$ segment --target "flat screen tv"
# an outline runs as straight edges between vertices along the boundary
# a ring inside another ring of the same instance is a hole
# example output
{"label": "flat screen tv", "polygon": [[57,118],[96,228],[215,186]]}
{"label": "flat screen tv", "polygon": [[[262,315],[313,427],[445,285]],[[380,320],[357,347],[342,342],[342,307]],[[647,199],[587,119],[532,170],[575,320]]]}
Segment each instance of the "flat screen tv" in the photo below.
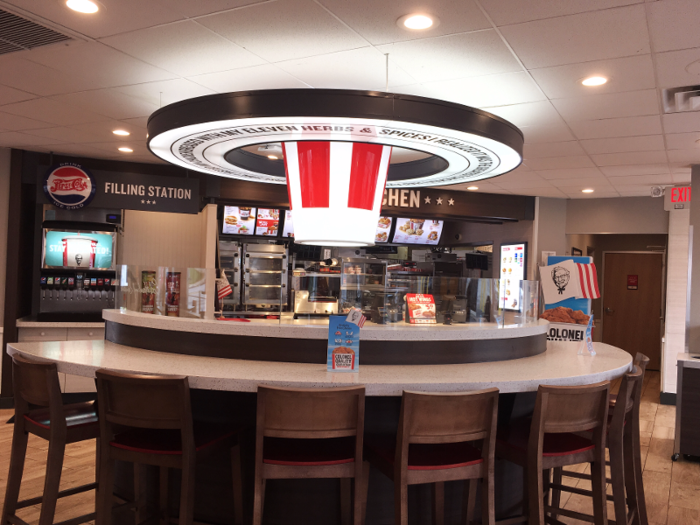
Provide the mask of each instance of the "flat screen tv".
{"label": "flat screen tv", "polygon": [[440,220],[401,218],[397,218],[395,230],[392,242],[398,244],[438,245],[440,239],[444,222]]}
{"label": "flat screen tv", "polygon": [[115,233],[104,231],[87,231],[44,228],[43,234],[42,268],[51,268],[109,270],[113,270],[115,266],[114,254],[115,240]]}

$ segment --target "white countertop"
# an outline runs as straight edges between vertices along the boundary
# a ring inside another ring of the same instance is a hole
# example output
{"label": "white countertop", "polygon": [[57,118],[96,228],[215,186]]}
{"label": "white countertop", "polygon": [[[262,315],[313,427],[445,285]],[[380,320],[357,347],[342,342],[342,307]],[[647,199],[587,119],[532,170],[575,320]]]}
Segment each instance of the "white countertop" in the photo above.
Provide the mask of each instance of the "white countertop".
{"label": "white countertop", "polygon": [[[174,331],[231,335],[304,339],[328,339],[328,319],[304,319],[294,320],[291,315],[283,315],[281,320],[253,319],[248,322],[226,321],[162,316],[137,312],[114,310],[103,310],[103,318],[107,321],[133,326]],[[477,323],[445,325],[440,324],[428,325],[413,325],[405,323],[378,325],[368,322],[361,329],[360,340],[432,340],[439,341],[501,339],[519,338],[547,333],[549,322],[545,320],[538,320],[534,322],[499,326],[494,323],[475,324]]]}
{"label": "white countertop", "polygon": [[104,322],[38,322],[34,316],[28,316],[17,320],[16,325],[19,328],[104,328],[105,324]]}
{"label": "white countertop", "polygon": [[119,345],[106,341],[59,341],[61,342],[9,343],[7,351],[57,363],[60,372],[94,378],[94,370],[101,368],[125,372],[188,375],[191,388],[214,390],[254,392],[260,383],[285,387],[326,387],[364,383],[370,396],[400,396],[403,390],[428,391],[461,391],[498,387],[503,393],[535,391],[540,384],[557,385],[582,385],[617,378],[630,369],[633,357],[623,350],[601,343],[595,343],[596,357],[577,355],[579,343],[549,342],[545,353],[530,357],[507,361],[452,365],[360,365],[359,373],[328,373],[325,364],[282,363],[201,357],[157,352]]}
{"label": "white countertop", "polygon": [[677,355],[677,364],[681,364],[683,367],[690,368],[700,368],[700,355],[698,354],[685,353],[681,353]]}

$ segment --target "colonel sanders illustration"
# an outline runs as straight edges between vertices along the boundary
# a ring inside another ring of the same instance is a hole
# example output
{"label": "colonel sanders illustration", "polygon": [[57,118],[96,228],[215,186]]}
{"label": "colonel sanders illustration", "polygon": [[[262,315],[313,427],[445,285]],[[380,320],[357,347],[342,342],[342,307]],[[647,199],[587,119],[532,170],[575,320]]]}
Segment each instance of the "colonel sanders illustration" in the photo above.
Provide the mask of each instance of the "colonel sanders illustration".
{"label": "colonel sanders illustration", "polygon": [[559,294],[563,294],[569,282],[570,278],[570,272],[565,268],[560,266],[556,266],[552,271],[552,277],[553,281],[557,288]]}
{"label": "colonel sanders illustration", "polygon": [[78,266],[80,266],[83,259],[83,258],[82,254],[79,253],[75,255],[75,259]]}

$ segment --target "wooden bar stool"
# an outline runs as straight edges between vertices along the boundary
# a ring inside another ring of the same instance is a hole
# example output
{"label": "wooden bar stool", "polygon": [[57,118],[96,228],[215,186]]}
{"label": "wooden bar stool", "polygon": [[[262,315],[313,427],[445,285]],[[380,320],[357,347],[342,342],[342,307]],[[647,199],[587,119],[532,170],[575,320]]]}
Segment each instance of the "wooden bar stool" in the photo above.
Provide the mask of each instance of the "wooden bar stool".
{"label": "wooden bar stool", "polygon": [[[15,354],[12,360],[12,367],[15,410],[14,430],[5,499],[0,525],[28,525],[16,515],[16,510],[41,503],[39,525],[52,525],[58,498],[80,493],[96,488],[96,482],[62,491],[59,488],[66,444],[97,438],[100,431],[96,412],[93,402],[64,405],[61,397],[56,364],[32,361]],[[49,447],[43,496],[19,501],[20,487],[23,473],[29,433],[49,441]],[[95,516],[94,512],[62,522],[74,525],[92,520]]]}
{"label": "wooden bar stool", "polygon": [[[634,363],[639,363],[632,372],[623,376],[619,391],[611,404],[612,413],[609,417],[607,444],[609,450],[611,478],[606,480],[612,485],[612,495],[607,495],[607,499],[613,501],[615,512],[615,523],[620,524],[634,523],[641,525],[648,525],[643,486],[641,481],[642,475],[639,436],[639,404],[641,400],[644,373],[649,360],[645,355],[638,353]],[[554,470],[552,489],[552,511],[554,516],[560,500],[560,490],[590,496],[590,491],[562,485],[562,476],[590,480],[590,475],[581,473],[571,472],[559,468]]]}
{"label": "wooden bar stool", "polygon": [[338,478],[354,481],[353,518],[354,525],[361,524],[364,491],[362,487],[362,460],[364,421],[365,387],[359,386],[324,389],[284,389],[259,385],[257,396],[257,410],[254,503],[253,525],[261,525],[264,505],[265,483],[267,479]]}
{"label": "wooden bar stool", "polygon": [[408,525],[408,485],[433,483],[433,520],[436,525],[444,524],[444,481],[469,480],[465,485],[464,510],[464,523],[472,523],[474,511],[477,479],[482,481],[482,524],[495,524],[494,497],[494,456],[499,392],[496,388],[476,392],[460,393],[430,393],[404,392],[397,436],[368,436],[365,445],[366,460],[395,482],[395,524]]}
{"label": "wooden bar stool", "polygon": [[233,470],[233,496],[236,525],[242,524],[242,493],[238,439],[238,431],[225,426],[193,421],[187,376],[137,375],[98,370],[96,376],[101,434],[99,456],[99,483],[96,524],[109,525],[113,508],[112,504],[113,470],[114,461],[123,461],[160,467],[161,524],[167,522],[167,468],[181,469],[180,517],[180,525],[193,524],[195,468],[197,459],[218,450],[230,450]]}
{"label": "wooden bar stool", "polygon": [[[605,438],[607,429],[609,381],[592,385],[576,387],[552,386],[539,386],[532,421],[527,418],[515,421],[497,435],[496,455],[524,467],[524,480],[523,517],[506,520],[500,523],[516,523],[526,521],[531,525],[561,522],[550,516],[545,519],[545,485],[549,480],[549,471],[554,468],[587,462],[591,464],[593,489],[594,523],[598,525],[607,525],[605,471]],[[577,519],[585,519],[585,515],[560,508],[556,513]],[[583,437],[575,433],[592,431],[592,437]]]}

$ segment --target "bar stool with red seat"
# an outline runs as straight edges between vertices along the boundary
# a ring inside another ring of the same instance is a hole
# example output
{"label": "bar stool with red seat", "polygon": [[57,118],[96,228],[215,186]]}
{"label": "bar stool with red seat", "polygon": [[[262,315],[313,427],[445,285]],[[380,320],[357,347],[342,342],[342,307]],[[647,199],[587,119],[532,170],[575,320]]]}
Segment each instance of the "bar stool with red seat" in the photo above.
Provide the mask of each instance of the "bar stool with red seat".
{"label": "bar stool with red seat", "polygon": [[435,523],[441,525],[444,521],[444,481],[469,480],[465,487],[464,523],[470,523],[473,518],[477,479],[482,481],[482,524],[495,524],[494,489],[494,457],[499,390],[495,388],[481,391],[461,393],[432,393],[404,392],[397,436],[367,436],[365,447],[366,460],[395,482],[395,524],[408,525],[408,485],[432,483],[434,500],[433,514]]}
{"label": "bar stool with red seat", "polygon": [[[533,417],[514,421],[498,434],[495,455],[524,467],[524,479],[523,517],[507,520],[509,524],[526,521],[531,525],[538,525],[546,523],[562,523],[549,516],[545,522],[545,482],[551,469],[587,462],[591,464],[594,519],[595,525],[607,525],[605,470],[605,438],[607,429],[609,381],[586,386],[539,386]],[[556,513],[568,516],[575,514],[571,511],[559,509]],[[592,437],[583,437],[575,433],[592,431]]]}
{"label": "bar stool with red seat", "polygon": [[352,479],[354,484],[353,519],[355,525],[361,525],[363,490],[361,485],[363,465],[362,460],[364,422],[365,386],[358,386],[322,389],[286,389],[259,385],[257,396],[257,411],[253,525],[262,524],[266,479],[331,478]]}
{"label": "bar stool with red seat", "polygon": [[[99,462],[100,467],[96,525],[110,525],[112,510],[113,465],[115,460],[161,467],[161,512],[167,513],[167,503],[162,500],[167,498],[167,468],[181,469],[180,518],[180,525],[192,525],[194,515],[194,487],[196,462],[201,457],[222,450],[230,450],[232,459],[234,515],[236,525],[242,524],[242,494],[238,440],[238,431],[227,426],[193,421],[187,376],[138,375],[98,370],[96,376],[101,432]],[[167,521],[167,517],[161,516],[161,522]]]}
{"label": "bar stool with red seat", "polygon": [[[96,482],[61,491],[59,489],[66,444],[98,438],[100,429],[94,404],[90,402],[64,405],[61,396],[56,364],[32,361],[16,354],[12,359],[12,367],[15,410],[14,430],[10,461],[10,466],[2,515],[0,521],[1,525],[27,525],[16,514],[16,510],[41,503],[39,525],[49,525],[53,523],[56,505],[58,498],[80,493],[96,488]],[[19,497],[29,434],[33,434],[49,442],[45,482],[42,496],[19,502]],[[95,516],[94,512],[69,520],[74,525],[92,520]]]}

